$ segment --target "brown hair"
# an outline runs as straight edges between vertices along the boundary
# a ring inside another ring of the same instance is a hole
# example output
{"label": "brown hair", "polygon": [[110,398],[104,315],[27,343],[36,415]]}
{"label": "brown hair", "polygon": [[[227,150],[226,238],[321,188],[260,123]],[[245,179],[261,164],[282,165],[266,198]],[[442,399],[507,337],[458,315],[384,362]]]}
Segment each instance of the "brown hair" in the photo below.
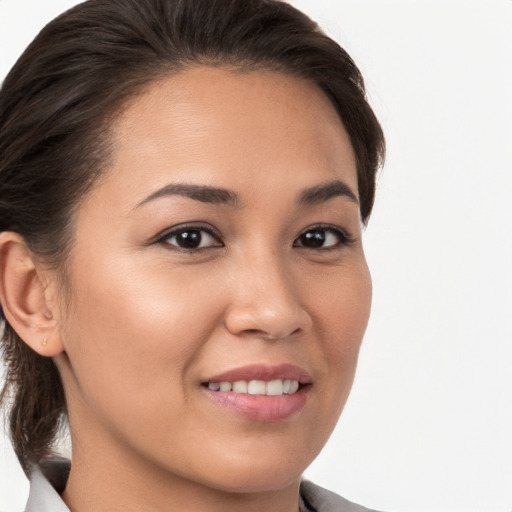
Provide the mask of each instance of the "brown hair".
{"label": "brown hair", "polygon": [[[312,20],[286,3],[273,0],[90,0],[71,9],[47,25],[30,45],[7,76],[0,92],[0,231],[14,231],[22,235],[33,253],[56,269],[62,269],[73,238],[73,211],[98,178],[109,159],[109,127],[125,102],[151,81],[194,65],[227,65],[245,69],[266,68],[304,78],[317,85],[332,101],[348,133],[356,155],[361,216],[366,223],[373,205],[376,173],[384,154],[384,138],[379,124],[366,99],[362,76],[352,60],[339,45],[321,32]],[[64,393],[58,372],[52,360],[38,355],[27,346],[5,320],[2,348],[7,367],[5,384],[1,396],[3,403],[10,402],[9,427],[15,452],[26,471],[51,451],[66,409]]]}

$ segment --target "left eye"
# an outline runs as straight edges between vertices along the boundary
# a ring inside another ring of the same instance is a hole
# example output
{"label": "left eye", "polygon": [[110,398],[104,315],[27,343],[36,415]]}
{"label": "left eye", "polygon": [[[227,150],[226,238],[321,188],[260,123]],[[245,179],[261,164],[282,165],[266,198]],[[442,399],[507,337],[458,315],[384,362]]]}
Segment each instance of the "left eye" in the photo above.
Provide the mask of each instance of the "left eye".
{"label": "left eye", "polygon": [[183,228],[169,233],[163,237],[161,241],[167,244],[181,249],[190,250],[195,250],[210,247],[220,247],[222,244],[217,237],[207,230],[203,228]]}
{"label": "left eye", "polygon": [[318,249],[333,248],[338,246],[347,244],[349,240],[347,236],[341,230],[329,227],[318,227],[316,228],[311,228],[301,234],[294,243],[294,246],[303,247],[313,249]]}

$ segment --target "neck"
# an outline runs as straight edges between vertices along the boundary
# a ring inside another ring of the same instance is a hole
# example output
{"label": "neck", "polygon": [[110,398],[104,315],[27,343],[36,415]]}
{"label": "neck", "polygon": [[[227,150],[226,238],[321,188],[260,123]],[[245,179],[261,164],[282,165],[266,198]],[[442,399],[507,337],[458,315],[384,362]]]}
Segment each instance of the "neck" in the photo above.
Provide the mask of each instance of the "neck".
{"label": "neck", "polygon": [[299,492],[300,480],[296,479],[285,486],[277,489],[246,489],[236,490],[211,486],[206,482],[195,482],[164,469],[157,469],[149,462],[137,457],[127,457],[121,453],[105,458],[104,453],[98,445],[97,449],[88,449],[83,452],[78,448],[74,448],[71,470],[66,488],[62,497],[72,512],[98,512],[106,510],[113,512],[138,512],[142,509],[146,512],[169,512],[177,510],[181,512],[260,512],[264,510],[270,512],[297,512],[299,508]]}

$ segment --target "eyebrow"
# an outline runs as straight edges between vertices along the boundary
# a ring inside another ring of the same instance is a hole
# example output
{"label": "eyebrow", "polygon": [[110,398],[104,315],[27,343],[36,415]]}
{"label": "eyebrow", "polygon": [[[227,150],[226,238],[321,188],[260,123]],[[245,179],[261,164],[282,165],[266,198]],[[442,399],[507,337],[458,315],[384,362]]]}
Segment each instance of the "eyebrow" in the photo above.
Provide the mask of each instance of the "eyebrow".
{"label": "eyebrow", "polygon": [[[203,185],[187,184],[169,184],[159,189],[151,194],[138,204],[136,208],[161,197],[166,197],[176,195],[189,198],[201,202],[213,204],[225,204],[233,206],[237,205],[239,200],[238,195],[234,192],[224,188]],[[358,198],[347,184],[339,180],[335,180],[327,183],[317,185],[306,189],[301,192],[298,199],[298,204],[303,205],[314,205],[322,203],[339,196],[346,197],[355,204],[359,204]]]}
{"label": "eyebrow", "polygon": [[153,200],[163,197],[176,195],[189,198],[201,202],[215,204],[226,204],[236,206],[238,201],[238,197],[236,193],[223,188],[202,185],[184,184],[169,184],[151,194],[138,204],[137,208]]}
{"label": "eyebrow", "polygon": [[302,205],[314,205],[322,203],[339,196],[346,197],[352,202],[358,205],[359,201],[357,197],[350,187],[345,182],[338,180],[337,180],[322,184],[306,189],[300,194],[298,202]]}

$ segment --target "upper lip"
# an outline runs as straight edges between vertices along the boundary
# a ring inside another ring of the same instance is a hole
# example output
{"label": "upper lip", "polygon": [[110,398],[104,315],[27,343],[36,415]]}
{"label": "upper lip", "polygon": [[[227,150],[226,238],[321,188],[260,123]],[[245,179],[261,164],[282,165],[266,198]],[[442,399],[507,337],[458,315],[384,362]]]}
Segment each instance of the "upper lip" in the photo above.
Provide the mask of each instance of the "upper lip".
{"label": "upper lip", "polygon": [[290,364],[269,365],[261,364],[254,364],[235,368],[208,378],[205,382],[229,382],[257,380],[269,381],[274,380],[295,380],[302,384],[306,384],[311,383],[311,377],[307,371],[298,366]]}

